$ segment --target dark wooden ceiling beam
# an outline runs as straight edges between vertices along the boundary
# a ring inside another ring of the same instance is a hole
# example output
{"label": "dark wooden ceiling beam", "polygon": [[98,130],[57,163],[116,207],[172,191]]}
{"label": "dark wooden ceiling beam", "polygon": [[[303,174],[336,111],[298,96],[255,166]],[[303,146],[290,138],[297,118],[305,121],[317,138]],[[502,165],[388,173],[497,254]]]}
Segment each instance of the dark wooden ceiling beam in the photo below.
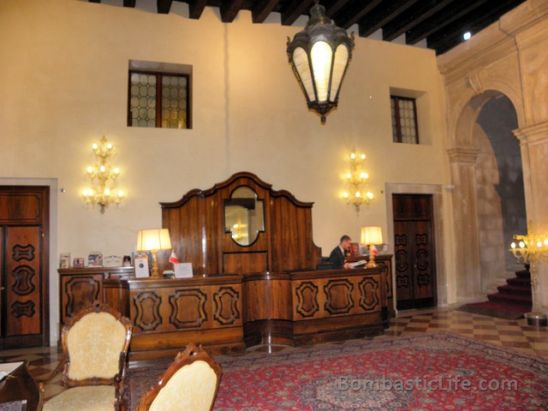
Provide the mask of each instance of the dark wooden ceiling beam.
{"label": "dark wooden ceiling beam", "polygon": [[451,48],[464,41],[463,36],[464,32],[469,31],[474,34],[496,21],[505,13],[524,1],[525,0],[499,0],[486,3],[483,7],[479,8],[457,20],[440,31],[435,33],[427,38],[427,47],[437,50],[438,54]]}
{"label": "dark wooden ceiling beam", "polygon": [[455,0],[421,0],[418,4],[385,25],[383,27],[383,40],[387,41],[391,41],[398,37],[407,31],[418,25],[442,9]]}
{"label": "dark wooden ceiling beam", "polygon": [[315,1],[313,0],[294,0],[289,3],[289,5],[282,10],[282,15],[281,19],[282,25],[291,25],[303,14],[309,11],[309,10]]}
{"label": "dark wooden ceiling beam", "polygon": [[207,0],[190,0],[189,3],[189,17],[193,19],[198,19],[200,18],[205,7],[207,3]]}
{"label": "dark wooden ceiling beam", "polygon": [[244,4],[244,0],[224,0],[221,5],[220,10],[221,16],[221,20],[226,23],[232,22],[235,18]]}
{"label": "dark wooden ceiling beam", "polygon": [[172,3],[173,0],[157,0],[157,12],[161,14],[168,14],[170,11]]}
{"label": "dark wooden ceiling beam", "polygon": [[336,24],[342,27],[348,28],[363,18],[372,10],[380,4],[381,4],[382,0],[372,0],[366,1],[358,0],[360,1],[355,1],[347,7],[344,8],[335,18]]}
{"label": "dark wooden ceiling beam", "polygon": [[123,6],[126,7],[132,7],[132,8],[136,7],[136,0],[124,0],[123,2]]}
{"label": "dark wooden ceiling beam", "polygon": [[274,9],[278,4],[280,0],[259,0],[255,5],[252,10],[252,21],[255,23],[262,23]]}
{"label": "dark wooden ceiling beam", "polygon": [[440,30],[444,27],[461,17],[483,5],[488,0],[460,0],[439,12],[418,26],[406,32],[406,40],[407,44],[415,44],[433,33]]}
{"label": "dark wooden ceiling beam", "polygon": [[326,12],[327,16],[331,17],[331,18],[350,2],[350,0],[334,0],[327,4],[325,5],[326,9]]}
{"label": "dark wooden ceiling beam", "polygon": [[382,4],[376,8],[359,21],[359,34],[363,37],[367,37],[379,29],[393,19],[415,4],[419,0],[393,0],[386,5]]}
{"label": "dark wooden ceiling beam", "polygon": [[101,0],[88,0],[88,2],[93,3],[101,3]]}

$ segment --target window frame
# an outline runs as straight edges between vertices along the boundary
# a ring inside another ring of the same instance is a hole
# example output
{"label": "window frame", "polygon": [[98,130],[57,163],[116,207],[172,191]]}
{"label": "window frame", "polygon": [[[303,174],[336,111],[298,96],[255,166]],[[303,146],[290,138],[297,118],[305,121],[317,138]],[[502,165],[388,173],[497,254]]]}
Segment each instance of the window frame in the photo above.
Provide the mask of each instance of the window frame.
{"label": "window frame", "polygon": [[178,130],[192,129],[192,122],[191,91],[190,75],[185,73],[175,73],[150,70],[132,69],[128,69],[128,88],[127,111],[127,127],[134,127],[153,128],[151,127],[145,127],[132,124],[131,105],[131,78],[132,74],[137,74],[154,75],[156,78],[156,122],[154,128],[171,129],[175,129],[177,128],[166,127],[162,127],[162,76],[177,77],[182,77],[186,78],[187,89],[186,92],[186,127]]}
{"label": "window frame", "polygon": [[[396,140],[392,142],[398,143],[409,144],[420,144],[420,140],[418,122],[417,111],[416,98],[400,96],[391,94],[390,97],[391,102],[394,101],[395,118],[396,124],[392,124],[392,128],[396,127]],[[415,126],[415,132],[416,138],[414,143],[409,143],[403,142],[402,136],[401,121],[399,103],[400,100],[410,101],[413,103],[413,107]],[[391,109],[392,112],[392,106]]]}

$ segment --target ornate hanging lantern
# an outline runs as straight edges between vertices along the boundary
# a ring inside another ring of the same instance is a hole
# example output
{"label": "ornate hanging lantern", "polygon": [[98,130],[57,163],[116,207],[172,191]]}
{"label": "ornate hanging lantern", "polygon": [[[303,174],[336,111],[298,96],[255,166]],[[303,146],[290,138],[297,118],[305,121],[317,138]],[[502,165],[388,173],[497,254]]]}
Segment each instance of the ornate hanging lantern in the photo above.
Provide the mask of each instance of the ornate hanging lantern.
{"label": "ornate hanging lantern", "polygon": [[325,124],[327,113],[337,106],[340,88],[351,58],[354,45],[353,37],[349,37],[344,29],[336,26],[325,14],[325,8],[317,3],[311,8],[311,17],[305,29],[295,35],[292,41],[288,38],[287,50],[289,61],[305,95],[309,108],[318,112],[321,116],[322,124]]}

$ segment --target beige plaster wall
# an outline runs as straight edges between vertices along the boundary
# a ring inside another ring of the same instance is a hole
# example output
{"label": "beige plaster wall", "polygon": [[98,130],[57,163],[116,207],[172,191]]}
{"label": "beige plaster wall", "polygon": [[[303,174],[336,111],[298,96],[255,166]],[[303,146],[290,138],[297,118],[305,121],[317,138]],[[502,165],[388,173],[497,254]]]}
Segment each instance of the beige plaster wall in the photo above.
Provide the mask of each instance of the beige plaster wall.
{"label": "beige plaster wall", "polygon": [[[176,2],[170,15],[72,0],[4,0],[0,2],[0,74],[4,86],[0,98],[0,177],[55,178],[61,191],[58,196],[58,251],[82,257],[95,250],[108,254],[127,254],[134,249],[138,228],[161,226],[160,201],[173,201],[192,188],[206,188],[240,170],[252,171],[279,189],[288,189],[303,201],[315,201],[313,230],[316,243],[328,254],[342,232],[358,239],[360,226],[371,224],[387,227],[384,183],[446,184],[448,180],[443,143],[445,135],[441,78],[433,51],[357,38],[354,57],[341,94],[340,108],[328,117],[327,124],[322,127],[318,116],[307,111],[304,99],[288,64],[285,52],[286,38],[298,31],[299,27],[284,27],[276,23],[253,25],[249,12],[242,12],[233,24],[222,24],[216,10],[207,7],[200,21],[185,18],[186,6]],[[186,64],[193,65],[193,130],[182,130],[126,127],[127,73],[129,59]],[[92,159],[90,145],[104,134],[120,148],[115,162],[122,167],[121,185],[127,189],[128,197],[120,208],[109,209],[103,216],[96,210],[86,208],[78,195],[86,183],[84,168]],[[389,92],[390,87],[422,92],[424,117],[420,128],[429,144],[416,146],[392,143]],[[340,174],[346,169],[345,156],[353,146],[368,154],[367,164],[377,200],[358,215],[337,197],[341,189]],[[56,261],[52,261],[51,288],[52,308],[57,303]],[[449,303],[454,295],[454,275],[448,274]],[[451,221],[450,208],[443,207],[443,220]],[[52,309],[52,330],[57,322],[57,309]],[[446,258],[445,269],[450,273],[451,259]]]}

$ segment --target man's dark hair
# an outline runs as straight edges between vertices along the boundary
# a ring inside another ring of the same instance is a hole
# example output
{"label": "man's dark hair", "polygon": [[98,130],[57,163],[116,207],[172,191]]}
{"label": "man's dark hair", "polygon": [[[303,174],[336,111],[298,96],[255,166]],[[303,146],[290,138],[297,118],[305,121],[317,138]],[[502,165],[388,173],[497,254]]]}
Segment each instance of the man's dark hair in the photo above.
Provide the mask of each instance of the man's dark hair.
{"label": "man's dark hair", "polygon": [[343,241],[351,240],[351,237],[345,234],[346,235],[343,235],[340,239],[340,243],[345,242]]}

